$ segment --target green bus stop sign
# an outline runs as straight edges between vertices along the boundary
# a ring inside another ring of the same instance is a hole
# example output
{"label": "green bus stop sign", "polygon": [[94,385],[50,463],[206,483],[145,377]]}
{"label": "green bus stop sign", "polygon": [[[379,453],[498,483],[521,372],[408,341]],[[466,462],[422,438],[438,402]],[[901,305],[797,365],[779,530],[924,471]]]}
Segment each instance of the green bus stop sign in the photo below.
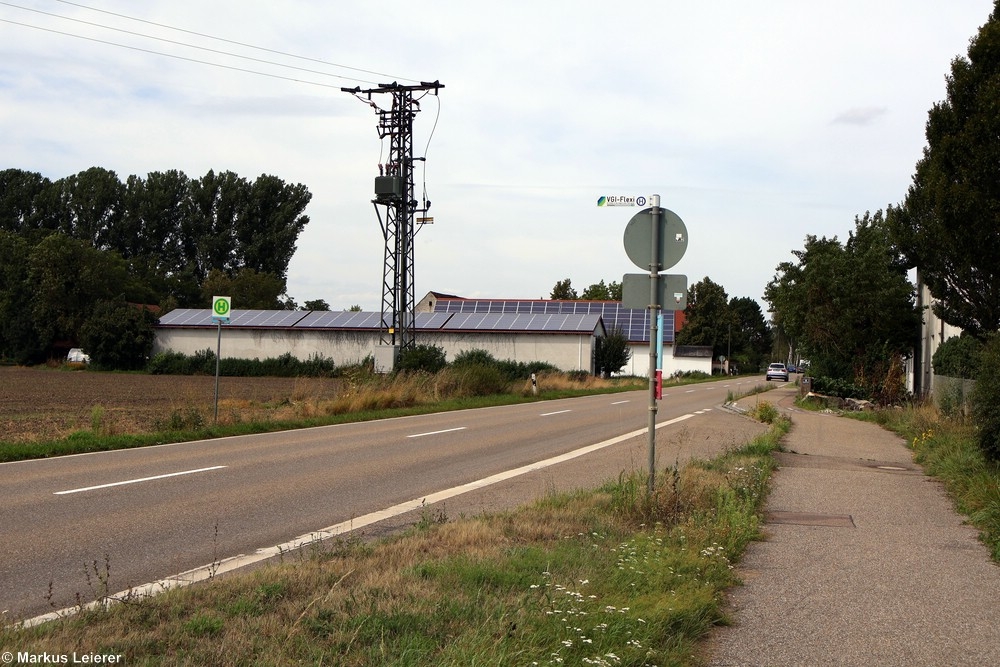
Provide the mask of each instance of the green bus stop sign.
{"label": "green bus stop sign", "polygon": [[230,318],[231,302],[231,297],[227,296],[213,296],[212,315],[213,319],[221,321],[228,322]]}

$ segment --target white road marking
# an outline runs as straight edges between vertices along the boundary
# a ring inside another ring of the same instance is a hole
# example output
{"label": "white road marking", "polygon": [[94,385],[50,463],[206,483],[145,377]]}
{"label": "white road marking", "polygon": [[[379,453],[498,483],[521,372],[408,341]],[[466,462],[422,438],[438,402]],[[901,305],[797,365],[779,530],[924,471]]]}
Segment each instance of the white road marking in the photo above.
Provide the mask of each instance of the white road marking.
{"label": "white road marking", "polygon": [[54,492],[54,495],[65,495],[94,490],[132,484],[161,479],[210,471],[226,468],[227,466],[222,465],[192,470],[184,471],[154,476],[122,481],[111,483],[62,491]]}
{"label": "white road marking", "polygon": [[446,433],[463,430],[464,430],[468,427],[457,427],[454,428],[430,432],[408,435],[407,438],[415,438]]}
{"label": "white road marking", "polygon": [[614,402],[610,405],[618,405],[628,403],[631,401],[627,400],[623,400],[621,401]]}
{"label": "white road marking", "polygon": [[562,410],[553,412],[545,413],[540,414],[541,417],[543,417],[561,414],[568,413],[572,411],[573,410],[565,409],[567,410]]}
{"label": "white road marking", "polygon": [[[201,581],[210,580],[217,576],[285,554],[293,550],[306,547],[426,506],[585,455],[647,433],[649,428],[643,428],[557,456],[415,499],[300,536],[282,544],[227,558],[150,583],[133,587],[98,601],[66,608],[25,620],[17,625],[24,627],[33,627],[49,621],[71,616],[82,610],[105,608],[114,602],[155,595],[170,589],[182,587]],[[693,412],[655,425],[659,429],[695,417]]]}

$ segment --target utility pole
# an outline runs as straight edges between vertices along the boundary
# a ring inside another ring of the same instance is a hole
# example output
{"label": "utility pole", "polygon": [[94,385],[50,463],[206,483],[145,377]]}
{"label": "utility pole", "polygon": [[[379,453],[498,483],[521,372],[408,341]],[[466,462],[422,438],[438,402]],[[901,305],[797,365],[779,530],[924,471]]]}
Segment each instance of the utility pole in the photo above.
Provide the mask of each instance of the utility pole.
{"label": "utility pole", "polygon": [[[389,139],[389,158],[379,166],[379,175],[375,180],[375,197],[372,201],[381,226],[385,243],[381,311],[381,344],[399,351],[415,346],[414,310],[415,302],[414,279],[414,214],[418,212],[426,214],[431,202],[424,200],[422,207],[414,196],[414,177],[412,149],[413,137],[413,120],[419,109],[419,99],[414,99],[414,93],[431,92],[436,96],[443,85],[436,81],[414,85],[386,84],[365,91],[360,88],[341,88],[372,106],[378,115],[378,132],[381,139]],[[387,110],[380,107],[371,99],[378,94],[391,94],[392,104]]]}

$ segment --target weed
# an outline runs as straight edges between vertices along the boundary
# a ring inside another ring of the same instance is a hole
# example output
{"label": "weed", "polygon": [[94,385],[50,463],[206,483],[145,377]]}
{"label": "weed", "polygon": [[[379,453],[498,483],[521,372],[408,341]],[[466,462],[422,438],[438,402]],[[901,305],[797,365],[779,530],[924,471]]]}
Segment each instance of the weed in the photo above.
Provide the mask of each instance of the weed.
{"label": "weed", "polygon": [[95,433],[101,433],[105,412],[104,408],[98,405],[96,405],[91,408],[90,418],[91,424],[91,430]]}

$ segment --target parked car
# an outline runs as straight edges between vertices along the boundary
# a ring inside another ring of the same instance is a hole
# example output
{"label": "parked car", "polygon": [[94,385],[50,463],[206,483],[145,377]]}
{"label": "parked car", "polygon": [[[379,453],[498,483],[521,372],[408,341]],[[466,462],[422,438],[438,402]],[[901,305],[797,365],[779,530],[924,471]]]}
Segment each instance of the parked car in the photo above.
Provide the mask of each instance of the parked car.
{"label": "parked car", "polygon": [[90,357],[80,348],[71,348],[65,360],[69,363],[77,363],[90,364]]}
{"label": "parked car", "polygon": [[789,380],[789,372],[783,363],[771,363],[768,368],[766,374],[766,380],[769,381],[773,379],[788,382]]}

